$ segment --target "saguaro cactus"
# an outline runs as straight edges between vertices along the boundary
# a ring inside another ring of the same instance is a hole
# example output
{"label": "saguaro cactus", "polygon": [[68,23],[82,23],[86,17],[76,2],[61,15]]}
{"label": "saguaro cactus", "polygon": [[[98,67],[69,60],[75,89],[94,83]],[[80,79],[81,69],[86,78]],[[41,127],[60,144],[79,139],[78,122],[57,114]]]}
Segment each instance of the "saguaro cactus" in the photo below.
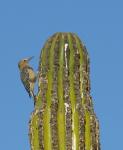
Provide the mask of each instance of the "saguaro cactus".
{"label": "saguaro cactus", "polygon": [[93,108],[92,100],[90,94],[89,66],[89,58],[85,47],[80,40],[76,34],[70,33],[56,33],[46,41],[45,45],[42,49],[40,57],[38,86],[39,86],[35,108],[31,116],[29,127],[29,134],[30,140],[31,150],[100,150],[99,133],[99,124],[95,114]]}

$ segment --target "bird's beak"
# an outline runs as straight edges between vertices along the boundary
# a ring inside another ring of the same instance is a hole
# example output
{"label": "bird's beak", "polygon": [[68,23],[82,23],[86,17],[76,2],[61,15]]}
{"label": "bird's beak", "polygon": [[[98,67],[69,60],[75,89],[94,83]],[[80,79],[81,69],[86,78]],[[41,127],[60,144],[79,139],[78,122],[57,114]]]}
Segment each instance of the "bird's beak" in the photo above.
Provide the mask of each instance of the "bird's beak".
{"label": "bird's beak", "polygon": [[27,59],[28,62],[34,58],[34,56],[30,57]]}

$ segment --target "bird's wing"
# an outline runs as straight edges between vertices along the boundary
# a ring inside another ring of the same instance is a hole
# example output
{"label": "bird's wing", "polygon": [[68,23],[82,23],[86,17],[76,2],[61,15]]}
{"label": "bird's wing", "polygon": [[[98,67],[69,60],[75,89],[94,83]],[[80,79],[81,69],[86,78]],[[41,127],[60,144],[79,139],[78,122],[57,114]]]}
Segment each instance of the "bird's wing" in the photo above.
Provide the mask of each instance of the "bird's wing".
{"label": "bird's wing", "polygon": [[27,68],[23,69],[23,71],[21,73],[21,80],[26,90],[29,94],[29,95],[31,98],[30,87],[29,74],[29,73]]}
{"label": "bird's wing", "polygon": [[33,68],[29,67],[28,69],[29,75],[29,81],[31,82],[35,82],[36,80],[36,76],[34,72]]}

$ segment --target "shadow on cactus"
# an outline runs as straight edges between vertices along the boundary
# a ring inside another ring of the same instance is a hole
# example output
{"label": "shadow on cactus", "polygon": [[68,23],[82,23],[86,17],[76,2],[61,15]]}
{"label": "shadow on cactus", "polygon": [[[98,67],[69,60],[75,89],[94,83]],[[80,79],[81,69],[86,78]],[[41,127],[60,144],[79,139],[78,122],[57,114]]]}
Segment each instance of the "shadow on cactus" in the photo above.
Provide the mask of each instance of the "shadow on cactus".
{"label": "shadow on cactus", "polygon": [[31,118],[29,124],[29,136],[30,140],[31,150],[100,150],[99,133],[99,123],[97,118],[94,112],[92,101],[90,94],[89,64],[89,59],[87,51],[85,47],[80,40],[76,34],[72,33],[56,33],[47,40],[44,46],[41,51],[39,66],[38,81],[38,94],[34,97],[35,105],[34,110],[32,113]]}

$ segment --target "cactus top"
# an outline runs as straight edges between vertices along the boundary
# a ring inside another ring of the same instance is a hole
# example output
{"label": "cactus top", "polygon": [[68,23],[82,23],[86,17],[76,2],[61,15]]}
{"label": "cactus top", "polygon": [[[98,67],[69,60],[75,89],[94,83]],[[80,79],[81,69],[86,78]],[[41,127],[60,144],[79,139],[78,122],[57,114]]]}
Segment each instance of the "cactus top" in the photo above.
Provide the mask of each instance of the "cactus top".
{"label": "cactus top", "polygon": [[69,84],[67,88],[67,89],[69,89],[68,97],[70,93],[73,98],[73,95],[77,95],[77,96],[76,100],[71,101],[71,105],[78,101],[77,100],[82,102],[83,104],[87,102],[87,107],[88,106],[92,105],[90,100],[84,97],[87,97],[87,93],[89,94],[90,90],[89,73],[89,59],[88,54],[86,48],[82,43],[76,34],[72,33],[56,33],[46,41],[41,53],[39,67],[39,91],[41,90],[40,94],[42,98],[40,99],[42,103],[44,101],[43,97],[43,92],[47,90],[47,94],[50,99],[47,99],[48,104],[52,102],[51,97],[53,97],[53,86],[56,88],[56,86],[60,86],[60,91],[54,88],[54,93],[57,100],[58,93],[60,94],[62,91],[64,96],[64,93],[63,89],[64,89],[65,80],[69,80],[67,81],[72,84]]}

